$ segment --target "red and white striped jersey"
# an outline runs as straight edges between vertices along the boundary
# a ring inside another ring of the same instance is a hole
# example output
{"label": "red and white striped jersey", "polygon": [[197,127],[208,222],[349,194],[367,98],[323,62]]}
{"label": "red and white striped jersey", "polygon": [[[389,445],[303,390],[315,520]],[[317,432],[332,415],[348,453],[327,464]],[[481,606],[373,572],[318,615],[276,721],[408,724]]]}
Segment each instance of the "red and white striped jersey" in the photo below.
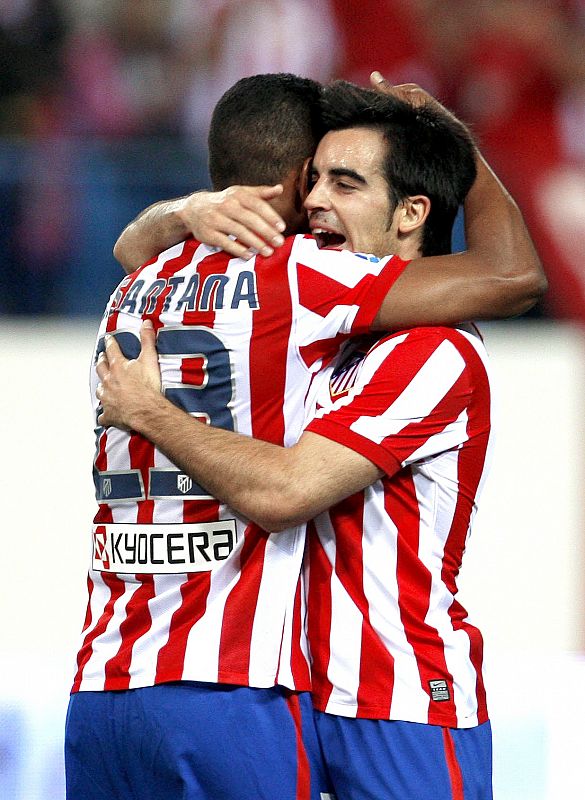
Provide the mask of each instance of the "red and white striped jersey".
{"label": "red and white striped jersey", "polygon": [[488,719],[482,674],[483,644],[480,631],[471,624],[457,598],[456,580],[491,453],[491,397],[485,350],[477,334],[445,328],[419,328],[389,336],[377,341],[364,357],[342,358],[313,421],[306,428],[361,453],[385,472],[382,478],[316,518],[309,526],[308,631],[312,660],[313,698],[317,709],[342,716],[409,721],[455,727],[472,727]]}
{"label": "red and white striped jersey", "polygon": [[[184,679],[267,687],[276,684],[303,690],[309,688],[307,649],[301,622],[301,594],[298,584],[305,533],[303,527],[270,535],[215,500],[140,435],[98,426],[94,476],[99,509],[94,520],[88,606],[72,691],[130,688]],[[405,264],[398,258],[377,259],[339,251],[319,250],[311,237],[293,236],[270,259],[239,260],[192,240],[176,245],[123,280],[112,296],[100,326],[91,377],[91,390],[97,419],[95,362],[108,332],[115,336],[127,358],[139,355],[139,330],[143,319],[150,318],[155,326],[163,386],[168,398],[204,422],[287,446],[297,440],[305,421],[305,402],[319,369],[336,355],[343,340],[356,332],[368,330],[382,300]]]}

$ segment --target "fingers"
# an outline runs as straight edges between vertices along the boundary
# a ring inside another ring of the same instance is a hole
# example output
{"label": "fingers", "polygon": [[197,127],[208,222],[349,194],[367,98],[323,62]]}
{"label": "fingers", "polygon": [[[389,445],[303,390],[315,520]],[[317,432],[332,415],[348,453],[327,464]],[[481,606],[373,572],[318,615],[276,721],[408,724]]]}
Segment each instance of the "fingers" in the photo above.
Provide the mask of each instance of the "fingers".
{"label": "fingers", "polygon": [[152,322],[149,318],[143,321],[140,331],[141,351],[139,358],[139,360],[144,360],[145,357],[150,358],[154,357],[158,361],[158,356],[156,348],[156,332]]}
{"label": "fingers", "polygon": [[373,88],[383,93],[388,94],[393,94],[393,85],[388,82],[382,75],[379,71],[373,71],[370,75],[370,82]]}
{"label": "fingers", "polygon": [[408,83],[397,85],[392,85],[379,71],[373,71],[370,76],[370,82],[373,88],[382,93],[394,96],[407,101],[416,106],[421,105],[432,97],[416,83]]}
{"label": "fingers", "polygon": [[96,368],[97,374],[102,382],[109,373],[109,366],[107,357],[105,353],[101,352],[98,358]]}
{"label": "fingers", "polygon": [[286,226],[284,221],[268,202],[283,193],[283,187],[280,183],[273,186],[250,187],[246,186],[235,186],[218,193],[201,193],[194,195],[181,211],[180,216],[198,239],[210,245],[223,249],[234,257],[249,258],[256,253],[266,256],[272,255],[274,248],[279,247],[284,243],[283,233]]}
{"label": "fingers", "polygon": [[105,339],[105,356],[109,365],[112,366],[121,357],[123,358],[122,352],[117,341],[113,335],[106,334]]}

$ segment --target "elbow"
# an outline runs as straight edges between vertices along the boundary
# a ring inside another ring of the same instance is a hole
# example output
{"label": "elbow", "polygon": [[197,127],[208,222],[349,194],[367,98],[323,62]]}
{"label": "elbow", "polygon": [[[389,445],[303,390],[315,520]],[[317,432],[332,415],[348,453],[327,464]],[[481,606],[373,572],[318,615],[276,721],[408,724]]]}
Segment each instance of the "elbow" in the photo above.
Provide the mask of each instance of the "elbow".
{"label": "elbow", "polygon": [[517,308],[514,313],[517,315],[525,313],[531,309],[545,294],[548,288],[548,282],[539,260],[537,260],[531,269],[519,276],[516,282],[517,298]]}
{"label": "elbow", "polygon": [[251,512],[248,516],[264,530],[271,532],[279,532],[303,524],[313,517],[317,512],[312,509],[306,499],[295,490],[286,490],[259,498],[251,503]]}
{"label": "elbow", "polygon": [[126,274],[130,274],[136,270],[140,265],[140,263],[136,263],[136,259],[132,258],[127,242],[125,240],[125,233],[123,232],[116,242],[113,249],[113,256],[123,268]]}
{"label": "elbow", "polygon": [[129,264],[127,259],[124,244],[121,236],[116,242],[113,249],[113,255],[116,260],[123,268],[128,275],[132,271],[132,267]]}
{"label": "elbow", "polygon": [[513,273],[498,281],[498,287],[496,291],[497,299],[493,306],[502,313],[496,314],[501,318],[508,318],[521,315],[529,311],[545,294],[548,288],[548,282],[539,260],[535,257],[526,267],[523,271]]}

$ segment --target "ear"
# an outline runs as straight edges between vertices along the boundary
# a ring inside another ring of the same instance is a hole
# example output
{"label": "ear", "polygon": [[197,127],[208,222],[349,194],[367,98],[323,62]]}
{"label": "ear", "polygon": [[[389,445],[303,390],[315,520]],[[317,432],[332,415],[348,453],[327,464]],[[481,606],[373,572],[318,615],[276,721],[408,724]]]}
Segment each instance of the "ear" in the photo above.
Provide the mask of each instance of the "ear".
{"label": "ear", "polygon": [[299,192],[302,202],[304,202],[310,191],[310,177],[312,166],[313,158],[311,157],[305,160],[299,175]]}
{"label": "ear", "polygon": [[398,233],[407,235],[412,233],[423,226],[430,212],[431,202],[429,198],[423,195],[409,197],[405,199],[397,210],[398,218]]}

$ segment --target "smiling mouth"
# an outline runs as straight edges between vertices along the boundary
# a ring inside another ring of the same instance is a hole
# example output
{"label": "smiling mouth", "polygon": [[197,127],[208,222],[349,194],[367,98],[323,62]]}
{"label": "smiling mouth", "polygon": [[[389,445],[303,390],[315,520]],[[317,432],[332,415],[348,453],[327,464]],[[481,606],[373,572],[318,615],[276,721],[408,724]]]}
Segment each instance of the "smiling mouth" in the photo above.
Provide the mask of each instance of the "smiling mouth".
{"label": "smiling mouth", "polygon": [[337,248],[342,246],[346,242],[346,238],[341,234],[329,231],[316,227],[311,232],[315,239],[319,249],[332,248]]}

